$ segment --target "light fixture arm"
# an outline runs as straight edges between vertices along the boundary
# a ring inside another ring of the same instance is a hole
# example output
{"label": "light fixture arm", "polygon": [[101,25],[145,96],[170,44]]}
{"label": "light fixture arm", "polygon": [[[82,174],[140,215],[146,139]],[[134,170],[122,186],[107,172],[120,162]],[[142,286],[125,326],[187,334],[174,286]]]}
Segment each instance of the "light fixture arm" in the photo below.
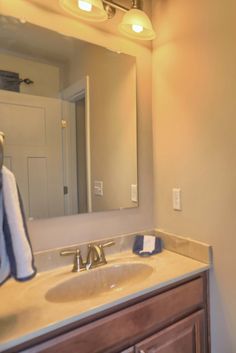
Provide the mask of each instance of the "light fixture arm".
{"label": "light fixture arm", "polygon": [[124,12],[126,12],[130,9],[126,7],[110,0],[103,0],[103,3],[112,7],[116,9],[118,9]]}
{"label": "light fixture arm", "polygon": [[140,0],[132,0],[132,9],[141,9],[141,5]]}
{"label": "light fixture arm", "polygon": [[[103,3],[112,7],[116,9],[118,9],[124,12],[126,12],[130,10],[130,8],[124,6],[118,3],[111,0],[103,0]],[[132,0],[132,4],[131,8],[134,9],[141,9],[141,7],[140,0]]]}

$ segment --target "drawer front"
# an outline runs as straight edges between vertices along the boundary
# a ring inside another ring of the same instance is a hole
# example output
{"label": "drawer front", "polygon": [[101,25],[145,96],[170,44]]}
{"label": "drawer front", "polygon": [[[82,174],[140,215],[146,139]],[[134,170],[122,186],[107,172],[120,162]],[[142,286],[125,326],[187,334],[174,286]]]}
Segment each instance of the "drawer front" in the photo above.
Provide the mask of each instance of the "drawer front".
{"label": "drawer front", "polygon": [[186,319],[181,320],[175,324],[167,328],[148,338],[135,346],[135,353],[174,353],[178,352],[185,353],[206,353],[205,330],[204,323],[205,319],[205,315],[203,310],[201,310],[196,313],[187,317]]}
{"label": "drawer front", "polygon": [[166,325],[200,307],[204,301],[203,278],[198,278],[187,283],[139,303],[122,310],[67,333],[21,352],[34,353],[69,353],[111,353],[120,352],[127,347],[131,346]]}

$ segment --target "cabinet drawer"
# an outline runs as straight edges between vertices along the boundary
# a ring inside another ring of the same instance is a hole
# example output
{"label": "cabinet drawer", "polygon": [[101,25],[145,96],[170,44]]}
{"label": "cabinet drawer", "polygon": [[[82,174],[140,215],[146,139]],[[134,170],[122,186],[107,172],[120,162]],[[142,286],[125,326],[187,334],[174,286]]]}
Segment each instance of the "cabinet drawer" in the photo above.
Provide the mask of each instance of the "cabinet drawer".
{"label": "cabinet drawer", "polygon": [[186,319],[182,320],[171,326],[148,338],[139,344],[135,345],[135,353],[175,353],[179,352],[184,353],[206,353],[205,346],[206,348],[205,336],[204,332],[205,332],[204,324],[205,318],[204,312],[205,311],[201,310],[196,313],[187,317]]}
{"label": "cabinet drawer", "polygon": [[81,353],[111,353],[120,352],[126,348],[131,346],[151,334],[185,315],[202,306],[204,299],[203,278],[198,278],[187,283],[165,292],[115,313],[98,320],[55,338],[26,350],[21,352],[30,353]]}

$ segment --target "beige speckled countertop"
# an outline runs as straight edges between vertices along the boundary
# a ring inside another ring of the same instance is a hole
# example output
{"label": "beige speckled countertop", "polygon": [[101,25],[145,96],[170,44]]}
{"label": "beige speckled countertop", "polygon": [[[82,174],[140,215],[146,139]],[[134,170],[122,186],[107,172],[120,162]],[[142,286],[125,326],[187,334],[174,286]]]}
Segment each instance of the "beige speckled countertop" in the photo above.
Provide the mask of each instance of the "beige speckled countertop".
{"label": "beige speckled countertop", "polygon": [[148,258],[142,258],[135,255],[130,252],[125,252],[108,257],[108,266],[114,266],[114,264],[127,263],[145,263],[152,267],[152,273],[141,281],[137,281],[129,285],[125,284],[123,288],[116,288],[107,292],[81,300],[59,303],[50,302],[44,297],[49,289],[62,282],[73,277],[83,275],[83,273],[71,273],[71,266],[53,270],[39,274],[33,280],[23,283],[19,283],[12,280],[8,281],[1,289],[0,316],[0,352],[15,346],[36,337],[81,319],[100,312],[113,306],[174,283],[200,273],[209,269],[209,265],[175,253],[170,251],[164,250],[162,253]]}

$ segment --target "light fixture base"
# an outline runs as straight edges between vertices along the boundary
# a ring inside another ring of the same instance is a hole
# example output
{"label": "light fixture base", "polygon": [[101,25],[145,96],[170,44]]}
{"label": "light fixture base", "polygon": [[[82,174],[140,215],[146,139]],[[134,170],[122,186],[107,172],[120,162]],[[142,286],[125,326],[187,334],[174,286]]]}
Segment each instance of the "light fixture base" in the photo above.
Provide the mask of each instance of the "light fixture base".
{"label": "light fixture base", "polygon": [[132,7],[130,8],[135,9],[142,9],[141,2],[141,0],[132,0]]}
{"label": "light fixture base", "polygon": [[116,14],[116,10],[112,5],[104,4],[104,8],[107,14],[108,18],[108,19],[112,19],[115,15]]}

